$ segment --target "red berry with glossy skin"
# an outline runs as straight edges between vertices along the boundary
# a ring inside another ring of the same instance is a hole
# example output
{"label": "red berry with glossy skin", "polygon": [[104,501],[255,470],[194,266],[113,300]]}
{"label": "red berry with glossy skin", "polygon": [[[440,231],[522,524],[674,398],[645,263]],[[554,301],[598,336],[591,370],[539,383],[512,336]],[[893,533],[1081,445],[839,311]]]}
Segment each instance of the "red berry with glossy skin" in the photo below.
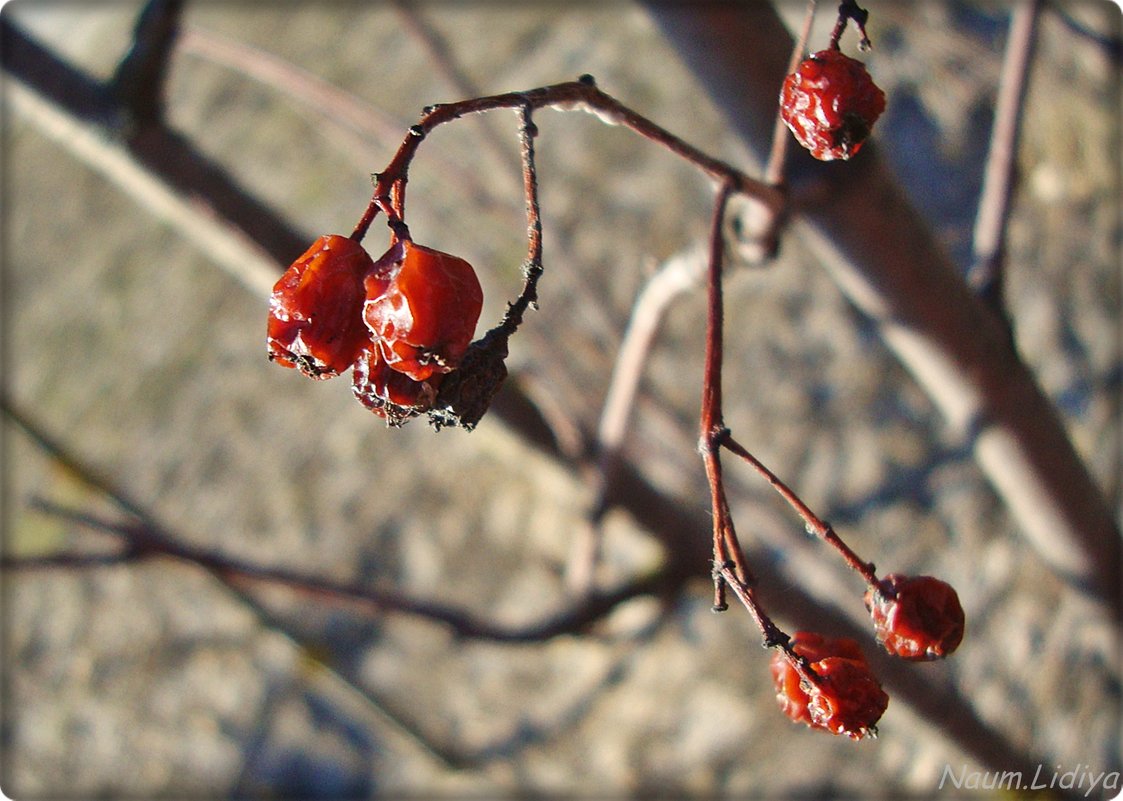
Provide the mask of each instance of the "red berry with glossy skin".
{"label": "red berry with glossy skin", "polygon": [[942,658],[955,651],[963,638],[965,623],[965,615],[954,588],[945,582],[930,576],[907,576],[899,574],[891,574],[884,577],[880,587],[871,588],[866,592],[865,601],[874,622],[877,636],[888,652],[904,659],[920,661]]}
{"label": "red berry with glossy skin", "polygon": [[338,235],[329,235],[318,238],[309,249],[293,263],[276,283],[270,300],[267,336],[269,358],[285,367],[298,368],[307,376],[317,379],[331,378],[350,367],[369,338],[369,333],[362,321],[362,308],[365,298],[364,278],[373,268],[373,261],[357,241]]}
{"label": "red berry with glossy skin", "polygon": [[814,54],[802,62],[795,72],[785,78],[780,95],[781,117],[798,141],[818,160],[849,159],[858,152],[869,135],[874,123],[885,109],[885,95],[875,84],[862,63],[835,49],[827,49]]}
{"label": "red berry with glossy skin", "polygon": [[876,724],[886,710],[889,699],[865,662],[841,657],[828,657],[811,664],[812,668],[819,678],[810,688],[808,706],[812,726],[825,729],[834,734],[844,734],[853,739],[860,739],[868,735],[876,735]]}
{"label": "red berry with glossy skin", "polygon": [[[807,685],[783,652],[777,650],[771,659],[770,668],[782,712],[795,721],[804,723],[812,727],[830,729],[829,721],[839,722],[840,717],[828,715],[830,708],[841,704],[828,701],[819,701],[820,717],[825,723],[816,722],[811,709],[811,701],[823,692]],[[799,631],[792,638],[789,645],[795,653],[806,658],[812,666],[829,659],[840,659],[866,666],[866,660],[857,642],[849,638],[828,638],[814,632]]]}
{"label": "red berry with glossy skin", "polygon": [[482,290],[473,268],[463,259],[406,241],[394,244],[379,262],[380,274],[386,264],[389,282],[381,287],[378,281],[368,282],[368,293],[362,318],[380,345],[383,358],[390,368],[420,382],[455,369],[470,344],[482,307]]}

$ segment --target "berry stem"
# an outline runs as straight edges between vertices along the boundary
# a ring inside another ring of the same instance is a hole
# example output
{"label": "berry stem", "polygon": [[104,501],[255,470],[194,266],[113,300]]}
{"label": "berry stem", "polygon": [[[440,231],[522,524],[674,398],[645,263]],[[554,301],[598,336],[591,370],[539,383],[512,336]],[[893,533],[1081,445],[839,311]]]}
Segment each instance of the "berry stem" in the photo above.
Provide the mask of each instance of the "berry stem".
{"label": "berry stem", "polygon": [[868,51],[872,46],[865,27],[869,14],[867,10],[860,8],[854,0],[842,0],[838,9],[838,18],[830,38],[828,48],[834,50],[840,50],[839,42],[849,21],[853,21],[860,34],[859,51]]}
{"label": "berry stem", "polygon": [[[769,156],[763,176],[770,185],[779,187],[785,183],[785,172],[790,136],[782,115],[777,108]],[[802,59],[809,40],[816,7],[816,0],[808,0],[803,23],[799,36],[793,46],[786,75],[790,75],[796,71]]]}
{"label": "berry stem", "polygon": [[809,533],[820,538],[833,547],[842,555],[847,565],[861,575],[868,586],[880,588],[880,583],[875,572],[873,563],[862,560],[837,534],[830,525],[813,512],[805,502],[774,473],[729,434],[726,431],[719,444],[744,460],[769,482],[774,488],[802,518]]}
{"label": "berry stem", "polygon": [[520,128],[520,139],[524,190],[526,199],[528,254],[524,270],[524,288],[516,302],[508,310],[507,319],[511,320],[512,330],[519,325],[526,308],[537,305],[537,283],[543,271],[542,257],[543,247],[543,229],[540,210],[534,143],[538,130],[532,119],[532,108],[528,105],[519,108]]}
{"label": "berry stem", "polygon": [[526,310],[537,305],[537,284],[544,270],[542,261],[543,245],[543,229],[539,201],[538,183],[535,160],[534,140],[538,131],[532,119],[532,109],[529,104],[518,108],[519,119],[520,147],[527,219],[528,254],[524,267],[524,284],[518,298],[508,306],[502,321],[486,335],[490,347],[499,348],[505,352],[507,341],[521,324]]}
{"label": "berry stem", "polygon": [[[700,424],[700,446],[710,490],[713,519],[713,560],[715,567],[715,609],[724,609],[724,573],[730,570],[741,583],[749,580],[726,498],[720,458],[720,443],[726,432],[722,419],[723,305],[722,274],[724,250],[722,226],[728,201],[735,189],[731,181],[724,181],[719,187],[714,205],[710,233],[707,330]],[[754,610],[754,618],[761,619]]]}
{"label": "berry stem", "polygon": [[715,577],[719,577],[732,591],[750,613],[763,635],[763,645],[768,648],[778,649],[803,681],[816,685],[821,679],[811,666],[809,660],[794,650],[791,645],[791,637],[772,620],[756,597],[755,591],[751,584],[741,579],[729,564],[715,568]]}
{"label": "berry stem", "polygon": [[404,219],[405,193],[408,169],[421,143],[435,127],[468,115],[500,109],[525,109],[529,112],[546,106],[560,110],[584,110],[595,114],[608,123],[621,125],[671,151],[716,180],[730,184],[734,191],[756,197],[779,211],[783,203],[782,193],[766,183],[751,177],[723,161],[712,157],[601,91],[589,75],[581,79],[523,91],[498,94],[431,106],[424,109],[418,123],[413,125],[386,168],[373,176],[374,191],[367,208],[355,228],[351,238],[362,239],[380,211]]}

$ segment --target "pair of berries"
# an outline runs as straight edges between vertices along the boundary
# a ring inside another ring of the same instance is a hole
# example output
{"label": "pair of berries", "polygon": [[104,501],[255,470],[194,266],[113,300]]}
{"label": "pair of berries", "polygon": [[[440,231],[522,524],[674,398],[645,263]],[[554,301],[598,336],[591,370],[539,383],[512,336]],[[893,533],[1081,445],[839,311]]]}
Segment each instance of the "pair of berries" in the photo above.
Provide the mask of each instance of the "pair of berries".
{"label": "pair of berries", "polygon": [[885,94],[875,84],[862,63],[847,56],[834,47],[814,54],[802,62],[794,72],[785,78],[780,95],[781,117],[798,141],[818,160],[845,160],[857,154],[870,133],[874,123],[885,109]]}
{"label": "pair of berries", "polygon": [[[849,638],[828,638],[813,632],[797,632],[790,642],[791,651],[807,660],[803,675],[786,653],[776,652],[771,660],[771,672],[782,711],[795,721],[857,739],[876,732],[876,724],[887,707],[888,698],[872,673],[856,641]],[[890,654],[907,660],[930,660],[944,657],[953,652],[963,638],[965,617],[955,590],[948,584],[930,576],[912,577],[891,573],[867,591],[865,600],[873,621],[878,639]]]}
{"label": "pair of berries", "polygon": [[395,425],[432,407],[442,379],[457,367],[472,339],[482,307],[482,290],[472,267],[463,259],[412,243],[409,239],[395,239],[381,257],[374,261],[357,240],[337,235],[321,236],[285,273],[274,286],[268,317],[268,351],[270,359],[315,379],[327,379],[353,367],[353,393],[362,404]]}

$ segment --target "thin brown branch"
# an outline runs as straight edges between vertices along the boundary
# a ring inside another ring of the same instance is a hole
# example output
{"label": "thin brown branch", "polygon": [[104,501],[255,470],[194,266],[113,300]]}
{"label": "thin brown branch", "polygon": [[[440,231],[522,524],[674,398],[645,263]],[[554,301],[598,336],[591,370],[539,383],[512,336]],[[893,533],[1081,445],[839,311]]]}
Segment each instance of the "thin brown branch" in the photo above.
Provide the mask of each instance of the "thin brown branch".
{"label": "thin brown branch", "polygon": [[[725,432],[722,405],[723,328],[724,308],[722,277],[725,249],[723,236],[725,212],[734,187],[729,182],[719,186],[714,204],[709,239],[708,269],[707,324],[700,423],[700,447],[710,491],[713,522],[714,610],[719,611],[726,609],[724,571],[732,570],[739,580],[747,585],[751,579],[735,530],[727,499],[720,457],[720,441]],[[775,628],[750,591],[747,606],[768,640],[770,628]]]}
{"label": "thin brown branch", "polygon": [[862,560],[838,535],[829,524],[821,519],[792,489],[742,445],[727,432],[721,438],[719,444],[742,459],[767,480],[770,484],[799,515],[804,522],[808,533],[821,539],[839,552],[849,567],[861,575],[869,587],[879,583],[872,563]]}
{"label": "thin brown branch", "polygon": [[459,637],[503,643],[536,642],[584,631],[625,601],[643,595],[658,594],[667,588],[668,574],[660,571],[624,582],[612,590],[587,595],[580,603],[565,607],[534,622],[521,625],[504,625],[477,616],[459,607],[409,596],[397,590],[383,590],[329,579],[302,571],[263,566],[230,557],[218,551],[189,545],[146,517],[139,521],[118,522],[40,500],[33,505],[44,513],[121,538],[126,550],[113,555],[55,554],[50,556],[5,558],[1,564],[6,569],[23,570],[53,567],[88,568],[158,557],[180,560],[205,569],[227,584],[281,586],[323,602],[350,605],[370,613],[407,615],[445,626]]}
{"label": "thin brown branch", "polygon": [[474,98],[426,107],[418,123],[412,126],[391,162],[375,176],[375,189],[371,201],[352,234],[354,239],[361,239],[379,212],[385,213],[391,226],[399,226],[404,216],[405,192],[409,167],[420,145],[431,131],[440,126],[466,116],[501,109],[527,109],[531,111],[546,107],[562,110],[580,110],[592,113],[609,124],[619,124],[671,151],[719,182],[727,183],[737,192],[758,198],[779,210],[783,204],[782,192],[709,155],[601,91],[589,75],[579,80],[529,90]]}
{"label": "thin brown branch", "polygon": [[81,570],[134,563],[143,555],[139,549],[128,549],[116,553],[108,554],[74,554],[70,553],[29,556],[0,556],[0,570],[15,571],[56,570]]}
{"label": "thin brown branch", "polygon": [[973,236],[974,263],[969,274],[971,285],[996,314],[1007,319],[1003,297],[1005,258],[1005,240],[1015,179],[1017,149],[1040,4],[1039,0],[1028,0],[1013,6],[994,118]]}
{"label": "thin brown branch", "polygon": [[[770,185],[779,186],[783,184],[788,148],[792,138],[780,114],[777,106],[769,156],[764,172],[764,178]],[[787,70],[785,74],[789,75],[795,72],[799,65],[807,48],[816,9],[816,0],[808,0],[803,23],[793,47]]]}

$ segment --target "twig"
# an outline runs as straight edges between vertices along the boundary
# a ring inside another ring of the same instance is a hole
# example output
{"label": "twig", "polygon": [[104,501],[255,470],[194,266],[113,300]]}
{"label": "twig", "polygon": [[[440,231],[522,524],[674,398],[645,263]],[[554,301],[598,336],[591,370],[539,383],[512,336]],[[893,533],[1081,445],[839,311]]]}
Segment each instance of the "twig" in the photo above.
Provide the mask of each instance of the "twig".
{"label": "twig", "polygon": [[588,595],[579,603],[547,615],[538,621],[522,625],[506,626],[476,616],[459,607],[412,597],[398,591],[389,591],[336,581],[299,571],[267,567],[229,557],[217,551],[192,546],[146,519],[138,522],[113,521],[38,499],[31,504],[44,513],[120,537],[127,548],[118,554],[104,555],[64,554],[30,557],[4,557],[0,566],[10,570],[42,569],[56,567],[97,567],[157,557],[178,559],[205,569],[227,583],[282,586],[325,602],[351,604],[371,612],[403,614],[445,626],[460,638],[503,643],[541,642],[559,636],[583,632],[626,600],[645,595],[658,594],[666,589],[668,577],[664,571],[658,571],[622,583],[612,590]]}
{"label": "twig", "polygon": [[518,327],[527,308],[537,306],[537,284],[543,272],[543,237],[534,144],[538,131],[532,119],[532,108],[528,105],[519,109],[519,127],[522,162],[523,186],[526,202],[528,254],[524,269],[524,286],[517,300],[509,307],[503,324],[513,330]]}
{"label": "twig", "polygon": [[421,143],[431,131],[441,125],[468,115],[500,109],[525,109],[532,111],[545,107],[563,110],[581,110],[593,113],[609,124],[619,124],[664,147],[695,166],[715,180],[727,183],[737,192],[755,197],[780,209],[784,199],[779,191],[720,160],[712,157],[601,91],[589,75],[579,80],[523,91],[475,98],[427,107],[422,113],[420,121],[412,127],[393,158],[386,168],[374,176],[375,189],[371,201],[355,228],[351,238],[362,239],[379,212],[386,214],[392,229],[402,225],[408,169]]}
{"label": "twig", "polygon": [[131,124],[138,127],[159,121],[163,117],[165,88],[174,42],[178,33],[183,0],[149,0],[137,20],[130,49],[118,65],[110,81],[110,90],[129,114]]}
{"label": "twig", "polygon": [[[707,326],[700,421],[700,437],[699,444],[710,489],[713,520],[714,609],[719,612],[726,608],[724,573],[732,569],[738,580],[747,584],[750,578],[736,535],[725,492],[719,445],[725,430],[722,409],[723,324],[723,303],[722,274],[724,255],[723,225],[725,212],[733,187],[728,183],[722,183],[715,199],[709,238],[708,271]],[[741,597],[766,636],[766,640],[771,639],[767,630],[774,627],[750,591]]]}
{"label": "twig", "polygon": [[801,517],[809,534],[817,536],[836,549],[843,557],[849,567],[859,573],[869,586],[880,586],[873,564],[862,560],[836,533],[831,526],[814,513],[804,501],[768,468],[732,437],[728,432],[724,432],[719,444],[745,461],[761,474]]}
{"label": "twig", "polygon": [[52,567],[96,567],[158,556],[175,558],[199,565],[227,583],[251,581],[275,584],[324,599],[352,603],[373,610],[408,614],[447,626],[459,636],[498,642],[527,642],[540,641],[584,630],[630,598],[663,592],[686,578],[687,573],[673,573],[669,567],[622,583],[614,589],[589,595],[582,602],[544,617],[541,621],[519,626],[505,626],[477,617],[457,607],[409,597],[401,593],[342,583],[295,571],[270,568],[233,559],[216,551],[192,546],[153,519],[145,507],[42,430],[29,416],[14,408],[6,399],[0,399],[0,410],[41,449],[94,490],[111,500],[133,520],[124,521],[111,520],[39,499],[32,501],[33,508],[88,528],[120,537],[126,545],[122,552],[106,555],[62,554],[33,557],[5,557],[0,564],[6,569],[40,569]]}
{"label": "twig", "polygon": [[870,49],[870,40],[866,32],[865,26],[868,19],[868,12],[858,6],[855,0],[842,0],[838,8],[838,19],[829,39],[829,48],[838,50],[840,46],[840,40],[849,22],[853,21],[860,34],[859,50],[866,51]]}
{"label": "twig", "polygon": [[[792,138],[777,108],[769,156],[764,172],[764,180],[775,187],[783,184],[788,147]],[[808,0],[802,27],[793,47],[786,74],[793,74],[798,67],[807,48],[816,8],[816,0]]]}
{"label": "twig", "polygon": [[968,275],[969,281],[985,303],[1010,326],[1003,297],[1005,257],[1005,240],[1016,168],[1016,158],[1029,70],[1031,63],[1036,26],[1040,8],[1040,0],[1028,0],[1013,6],[994,118],[973,237],[974,262]]}

